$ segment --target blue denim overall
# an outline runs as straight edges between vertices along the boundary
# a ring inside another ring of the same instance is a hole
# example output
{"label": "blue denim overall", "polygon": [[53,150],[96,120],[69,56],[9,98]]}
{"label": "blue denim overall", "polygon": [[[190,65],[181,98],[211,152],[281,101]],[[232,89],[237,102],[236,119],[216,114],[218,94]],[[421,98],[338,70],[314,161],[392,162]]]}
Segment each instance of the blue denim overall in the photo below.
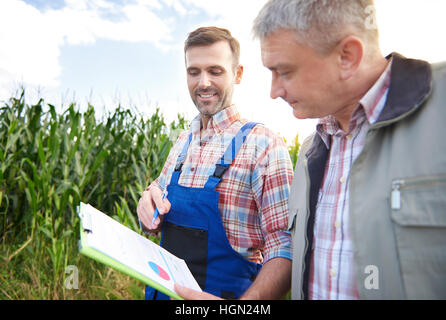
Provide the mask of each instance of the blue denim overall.
{"label": "blue denim overall", "polygon": [[[183,164],[192,138],[192,133],[178,158],[177,164],[170,183],[167,187],[168,197],[171,204],[171,209],[166,215],[163,223],[161,239],[161,246],[180,258],[185,260],[189,268],[202,289],[217,296],[229,299],[238,299],[252,283],[260,269],[261,265],[248,261],[232,248],[227,238],[218,207],[219,193],[215,189],[221,181],[223,175],[229,167],[250,131],[255,127],[256,123],[246,123],[234,138],[216,166],[214,174],[210,176],[204,188],[191,188],[182,186],[178,184]],[[145,297],[148,301],[153,299],[160,300],[169,299],[169,297],[147,285]]]}

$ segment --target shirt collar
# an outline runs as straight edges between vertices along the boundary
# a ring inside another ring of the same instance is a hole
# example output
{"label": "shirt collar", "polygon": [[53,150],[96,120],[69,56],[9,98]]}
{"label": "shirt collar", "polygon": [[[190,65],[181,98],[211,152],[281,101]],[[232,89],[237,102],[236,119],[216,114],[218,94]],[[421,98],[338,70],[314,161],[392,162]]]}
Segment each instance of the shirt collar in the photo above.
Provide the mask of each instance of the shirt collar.
{"label": "shirt collar", "polygon": [[[222,110],[213,116],[211,118],[208,123],[207,130],[212,132],[216,134],[220,134],[232,125],[236,121],[241,119],[240,115],[235,105],[232,105]],[[201,129],[201,115],[199,114],[191,121],[190,126],[191,130],[194,135],[200,133]]]}
{"label": "shirt collar", "polygon": [[383,109],[384,108],[388,90],[390,86],[391,74],[391,70],[392,60],[390,60],[387,65],[385,70],[380,77],[372,87],[363,97],[360,101],[360,105],[364,108],[365,114],[370,124],[374,124],[377,120]]}

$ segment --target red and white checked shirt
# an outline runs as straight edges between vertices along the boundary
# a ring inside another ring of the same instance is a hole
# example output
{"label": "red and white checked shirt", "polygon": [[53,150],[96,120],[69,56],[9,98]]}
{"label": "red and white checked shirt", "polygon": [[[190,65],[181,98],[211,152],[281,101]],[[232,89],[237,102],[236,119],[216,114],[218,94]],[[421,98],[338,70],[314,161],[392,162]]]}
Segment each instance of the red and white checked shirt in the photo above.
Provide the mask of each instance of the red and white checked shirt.
{"label": "red and white checked shirt", "polygon": [[317,126],[317,131],[328,148],[331,140],[331,148],[319,194],[316,208],[309,285],[309,298],[326,300],[337,299],[359,299],[353,266],[353,245],[349,229],[349,177],[351,166],[364,147],[367,132],[370,126],[376,122],[385,104],[390,83],[391,69],[391,61],[386,69],[377,81],[361,100],[359,105],[352,114],[348,132],[343,131],[333,116],[329,116],[320,120]]}
{"label": "red and white checked shirt", "polygon": [[[264,263],[272,258],[279,257],[291,259],[291,240],[290,235],[287,231],[289,190],[293,175],[292,165],[288,151],[283,139],[262,125],[258,125],[253,129],[240,149],[232,164],[224,175],[222,180],[216,189],[220,194],[219,201],[219,208],[227,237],[233,249],[249,260],[258,263]],[[154,182],[163,191],[169,183],[179,154],[192,131],[192,140],[182,169],[179,184],[186,187],[203,188],[232,139],[241,128],[248,121],[241,118],[235,106],[231,106],[214,115],[209,121],[206,130],[201,130],[201,118],[199,114],[190,124],[191,131],[183,132],[171,150],[161,174]]]}

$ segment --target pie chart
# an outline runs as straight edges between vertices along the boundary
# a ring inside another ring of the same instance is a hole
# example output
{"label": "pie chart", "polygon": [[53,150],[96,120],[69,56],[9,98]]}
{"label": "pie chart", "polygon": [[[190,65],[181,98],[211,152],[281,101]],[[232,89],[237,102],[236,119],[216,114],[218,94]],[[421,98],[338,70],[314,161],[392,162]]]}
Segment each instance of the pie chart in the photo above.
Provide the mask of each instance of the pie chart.
{"label": "pie chart", "polygon": [[170,279],[169,275],[165,270],[155,263],[151,261],[148,262],[148,263],[152,270],[161,278],[167,281],[170,281]]}

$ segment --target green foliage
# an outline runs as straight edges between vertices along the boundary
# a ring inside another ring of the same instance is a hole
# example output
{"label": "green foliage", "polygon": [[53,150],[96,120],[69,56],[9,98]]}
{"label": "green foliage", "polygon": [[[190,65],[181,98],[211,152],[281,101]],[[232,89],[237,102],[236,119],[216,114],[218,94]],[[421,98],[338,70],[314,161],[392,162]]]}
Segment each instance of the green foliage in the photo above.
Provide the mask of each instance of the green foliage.
{"label": "green foliage", "polygon": [[[4,259],[0,263],[0,269],[5,268],[12,272],[11,268],[23,269],[24,265],[38,273],[31,265],[40,265],[42,276],[53,286],[48,293],[36,293],[36,298],[62,297],[64,270],[68,264],[81,264],[77,249],[79,222],[75,208],[82,202],[89,203],[134,230],[139,231],[136,214],[136,206],[141,193],[160,173],[172,145],[170,136],[173,132],[185,128],[185,120],[181,118],[167,126],[158,109],[149,119],[145,120],[142,115],[136,115],[120,107],[100,120],[96,119],[94,107],[90,105],[85,112],[79,112],[73,103],[60,116],[51,104],[45,105],[42,99],[32,106],[25,103],[25,93],[23,90],[19,98],[11,98],[9,102],[0,108],[0,255]],[[15,283],[10,279],[0,279],[0,297],[8,298],[7,292],[15,292],[8,284]],[[99,273],[107,271],[103,268],[97,267]],[[17,278],[17,274],[7,273],[10,277]],[[39,274],[34,278],[42,280]]]}
{"label": "green foliage", "polygon": [[290,146],[289,144],[288,149],[290,155],[293,166],[293,169],[296,165],[298,157],[298,153],[300,149],[299,136],[297,133]]}

